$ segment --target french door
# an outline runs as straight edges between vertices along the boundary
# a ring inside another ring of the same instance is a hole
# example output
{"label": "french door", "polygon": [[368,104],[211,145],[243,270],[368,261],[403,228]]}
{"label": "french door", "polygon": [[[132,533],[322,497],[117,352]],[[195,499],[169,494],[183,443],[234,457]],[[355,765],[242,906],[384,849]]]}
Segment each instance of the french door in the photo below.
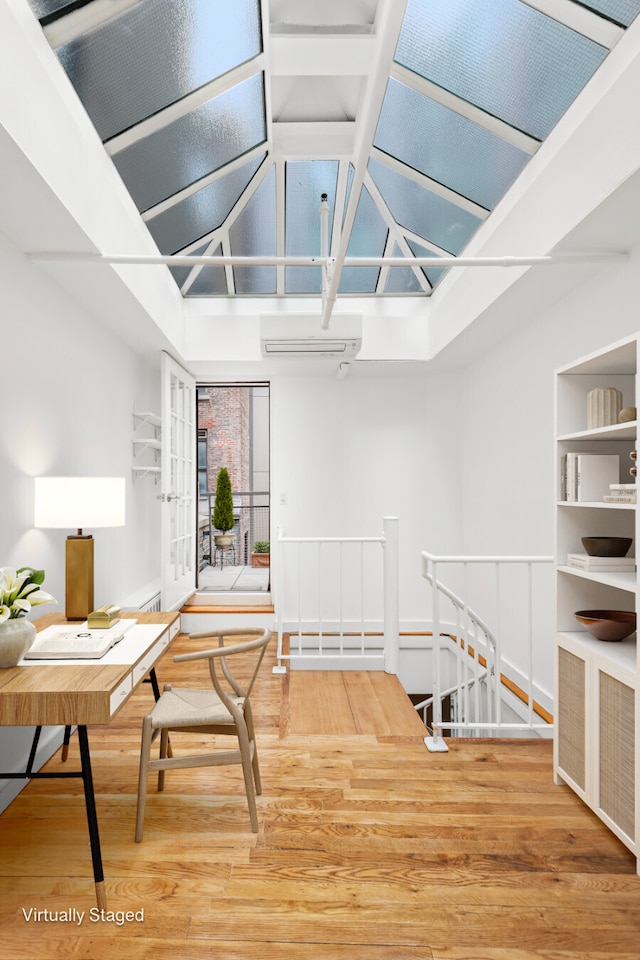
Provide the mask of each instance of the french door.
{"label": "french door", "polygon": [[196,531],[197,527],[196,506],[196,471],[195,382],[189,373],[167,354],[162,352],[162,443],[161,466],[161,519],[162,609],[168,611],[177,609],[195,592],[196,576]]}

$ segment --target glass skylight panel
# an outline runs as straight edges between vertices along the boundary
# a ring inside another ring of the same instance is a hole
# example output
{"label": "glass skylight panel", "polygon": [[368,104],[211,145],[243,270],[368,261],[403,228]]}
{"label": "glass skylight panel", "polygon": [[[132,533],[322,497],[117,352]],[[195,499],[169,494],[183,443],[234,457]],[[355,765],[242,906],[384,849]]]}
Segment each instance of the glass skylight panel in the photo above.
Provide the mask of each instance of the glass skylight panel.
{"label": "glass skylight panel", "polygon": [[604,15],[609,19],[620,25],[625,27],[629,26],[640,12],[640,0],[578,0],[579,5],[586,7]]}
{"label": "glass skylight panel", "polygon": [[[212,296],[227,295],[228,292],[225,267],[221,266],[209,266],[203,267],[186,293],[187,296]],[[220,256],[222,251],[219,245],[215,251],[215,256]]]}
{"label": "glass skylight panel", "polygon": [[[447,273],[447,268],[440,268],[422,267],[423,271],[433,288]],[[408,244],[411,250],[416,257],[432,257],[436,263],[438,259],[438,255],[429,249],[422,246],[411,240],[408,240]]]}
{"label": "glass skylight panel", "polygon": [[218,227],[223,223],[263,161],[265,155],[263,154],[191,195],[147,222],[147,226],[162,254],[176,253]]}
{"label": "glass skylight panel", "polygon": [[397,62],[495,116],[541,140],[548,134],[605,58],[607,50],[594,42],[518,0],[409,0],[395,58]]}
{"label": "glass skylight panel", "polygon": [[[169,266],[169,269],[178,287],[181,288],[191,271],[192,267]],[[189,255],[195,256],[204,254],[209,244],[208,241],[192,251],[191,251]]]}
{"label": "glass skylight panel", "polygon": [[388,85],[374,142],[375,146],[431,178],[488,209],[493,208],[516,178],[530,158],[525,152],[475,123],[399,82],[391,79]]}
{"label": "glass skylight panel", "polygon": [[[285,250],[287,256],[319,256],[321,252],[321,228],[320,207],[322,193],[327,194],[329,208],[328,221],[328,235],[330,243],[334,212],[338,167],[338,161],[288,161],[285,167]],[[313,267],[285,267],[285,288],[287,293],[321,293],[321,269]]]}
{"label": "glass skylight panel", "polygon": [[29,0],[30,5],[34,13],[39,20],[44,19],[60,11],[65,7],[71,5],[72,0]]}
{"label": "glass skylight panel", "polygon": [[[273,166],[247,205],[243,212],[231,228],[230,233],[231,252],[233,256],[276,256],[276,211],[275,188],[275,167]],[[236,293],[245,295],[264,294],[272,294],[276,292],[276,268],[271,266],[234,266],[234,277]]]}
{"label": "glass skylight panel", "polygon": [[141,1],[59,48],[56,52],[101,137],[104,141],[130,127],[261,52],[261,34],[259,0],[146,0]]}
{"label": "glass skylight panel", "polygon": [[[409,293],[424,294],[423,289],[414,270],[409,267],[393,267],[388,270],[387,280],[383,291],[387,294]],[[396,243],[392,256],[395,258],[403,256],[402,251]],[[406,261],[410,262],[409,257]]]}
{"label": "glass skylight panel", "polygon": [[481,220],[456,205],[388,167],[376,160],[370,159],[368,168],[380,192],[396,221],[407,229],[451,253],[457,255],[462,249],[481,224]]}
{"label": "glass skylight panel", "polygon": [[144,211],[226,164],[264,141],[266,136],[263,75],[257,74],[211,100],[114,156],[114,163],[140,211]]}
{"label": "glass skylight panel", "polygon": [[[347,251],[347,257],[382,257],[386,244],[388,229],[368,191],[363,186]],[[341,272],[339,293],[357,293],[370,294],[375,292],[381,267],[361,267],[345,266]]]}

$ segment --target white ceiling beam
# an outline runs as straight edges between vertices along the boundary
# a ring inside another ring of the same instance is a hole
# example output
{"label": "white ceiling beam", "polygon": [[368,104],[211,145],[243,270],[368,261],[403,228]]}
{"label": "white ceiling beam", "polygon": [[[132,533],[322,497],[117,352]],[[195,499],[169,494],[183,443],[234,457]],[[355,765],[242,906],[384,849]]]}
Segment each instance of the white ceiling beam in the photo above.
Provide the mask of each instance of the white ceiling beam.
{"label": "white ceiling beam", "polygon": [[[392,257],[393,245],[397,244],[402,252],[407,258],[406,266],[412,269],[424,292],[430,293],[432,288],[429,282],[420,268],[413,265],[414,255],[398,225],[371,176],[368,172],[365,177],[364,184],[383,219],[389,231],[389,238],[392,242],[391,250],[385,250],[385,257]],[[387,273],[389,268],[385,268],[385,274]]]}
{"label": "white ceiling beam", "polygon": [[[285,175],[285,159],[279,158],[275,161],[276,169],[276,252],[277,256],[284,257],[286,252],[285,243],[285,198],[286,194]],[[276,268],[276,291],[279,296],[283,296],[285,292],[285,267],[281,265]]]}
{"label": "white ceiling beam", "polygon": [[214,98],[225,93],[264,70],[265,60],[263,53],[258,56],[208,83],[128,129],[106,141],[104,145],[107,152],[112,157],[136,143],[166,127]]}
{"label": "white ceiling beam", "polygon": [[81,8],[70,12],[43,28],[46,37],[52,48],[58,48],[76,39],[93,28],[98,27],[122,13],[136,4],[139,0],[95,0]]}
{"label": "white ceiling beam", "polygon": [[528,154],[532,155],[539,149],[540,143],[537,139],[513,127],[500,119],[489,114],[480,108],[461,98],[399,64],[394,62],[391,72],[392,77],[418,93],[433,100],[505,140]]}
{"label": "white ceiling beam", "polygon": [[341,234],[343,215],[345,208],[350,163],[346,160],[342,160],[339,164],[336,190],[335,203],[332,222],[332,229],[329,247],[331,256],[334,256],[338,248]]}
{"label": "white ceiling beam", "polygon": [[367,166],[390,71],[408,0],[380,0],[376,15],[376,48],[363,103],[357,123],[356,140],[354,155],[354,174],[342,231],[320,327],[328,329],[339,286],[341,272],[356,214]]}
{"label": "white ceiling beam", "polygon": [[269,44],[270,50],[270,67],[272,76],[367,76],[371,68],[375,47],[375,36],[356,34],[350,36],[338,33],[331,34],[309,35],[288,34],[284,35],[271,35]]}
{"label": "white ceiling beam", "polygon": [[285,156],[290,160],[313,159],[333,159],[352,158],[355,149],[356,121],[320,121],[316,122],[272,122],[273,150],[276,156]]}
{"label": "white ceiling beam", "polygon": [[[30,251],[25,254],[27,260],[35,262],[73,262],[97,265],[102,264],[188,266],[192,264],[204,266],[226,265],[239,266],[306,266],[321,267],[325,260],[320,256],[290,256],[282,258],[275,256],[237,256],[225,255],[221,257],[175,254],[171,255],[105,254],[83,251]],[[470,256],[445,255],[436,263],[432,257],[414,257],[415,264],[427,267],[498,267],[545,266],[590,263],[629,263],[629,251],[588,251],[556,252],[544,255]],[[344,258],[344,264],[348,266],[384,266],[407,267],[406,257],[361,256]]]}
{"label": "white ceiling beam", "polygon": [[260,12],[262,27],[262,42],[263,46],[262,59],[262,70],[264,71],[265,83],[264,82],[265,106],[266,134],[269,145],[271,145],[273,136],[272,123],[273,108],[272,103],[271,76],[271,53],[270,44],[268,36],[268,29],[270,10],[270,0],[260,0]]}
{"label": "white ceiling beam", "polygon": [[[273,161],[268,158],[256,173],[223,223],[212,231],[202,236],[182,250],[179,255],[187,255],[191,251],[201,246],[204,242],[208,242],[207,254],[220,243],[223,245],[223,252],[227,250],[230,257],[229,234],[231,228],[242,213],[253,196],[271,169]],[[190,286],[196,278],[202,268],[202,262],[192,269],[183,288]],[[233,268],[227,264],[227,282],[229,285],[229,272]],[[233,286],[233,276],[230,282]]]}
{"label": "white ceiling beam", "polygon": [[522,0],[526,5],[565,25],[602,46],[609,49],[613,48],[625,32],[623,28],[600,16],[596,12],[581,6],[572,0]]}

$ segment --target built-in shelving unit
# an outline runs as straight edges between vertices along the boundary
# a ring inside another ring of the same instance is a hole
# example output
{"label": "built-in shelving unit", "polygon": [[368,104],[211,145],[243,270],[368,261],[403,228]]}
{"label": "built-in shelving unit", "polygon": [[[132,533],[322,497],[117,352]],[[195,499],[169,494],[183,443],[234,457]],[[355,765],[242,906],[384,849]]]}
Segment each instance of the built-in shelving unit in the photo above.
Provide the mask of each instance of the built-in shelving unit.
{"label": "built-in shelving unit", "polygon": [[150,475],[154,477],[155,483],[159,482],[161,470],[160,463],[160,457],[162,444],[161,439],[161,417],[153,412],[134,412],[133,416],[134,424],[133,449],[133,470],[134,480],[140,477]]}
{"label": "built-in shelving unit", "polygon": [[640,866],[640,734],[640,685],[636,633],[622,642],[598,641],[583,629],[573,614],[584,609],[638,610],[638,571],[589,572],[568,565],[568,553],[583,553],[582,536],[626,536],[634,538],[630,552],[637,556],[639,527],[636,504],[562,500],[562,464],[567,453],[618,453],[621,483],[633,482],[631,452],[637,449],[638,430],[637,421],[587,429],[587,394],[596,387],[617,387],[623,394],[623,407],[637,407],[640,333],[564,367],[556,372],[556,718],[554,752],[555,782],[568,784],[636,856]]}

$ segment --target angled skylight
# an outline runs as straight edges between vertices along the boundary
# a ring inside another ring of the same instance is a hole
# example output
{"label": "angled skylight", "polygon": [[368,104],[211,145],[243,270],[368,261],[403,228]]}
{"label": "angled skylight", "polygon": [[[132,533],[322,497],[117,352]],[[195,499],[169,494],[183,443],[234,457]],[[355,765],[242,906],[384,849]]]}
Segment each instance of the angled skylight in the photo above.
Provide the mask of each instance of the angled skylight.
{"label": "angled skylight", "polygon": [[[234,297],[238,296],[319,297],[323,291],[321,266],[287,264],[287,258],[321,256],[321,195],[328,196],[328,253],[340,296],[429,296],[448,271],[436,265],[440,256],[459,256],[514,183],[640,11],[639,0],[408,0],[403,20],[394,0],[367,0],[367,4],[334,4],[233,0],[28,0],[161,254],[224,257],[225,264],[169,266],[184,296]],[[394,21],[393,31],[376,34],[376,24]],[[377,61],[390,63],[388,76],[375,73]],[[360,256],[375,259],[375,265],[349,263]],[[434,266],[417,266],[414,258],[433,258]],[[250,265],[232,262],[239,256],[259,259]],[[273,22],[262,24],[262,10],[272,10]],[[389,266],[388,258],[407,260],[402,266]]]}

